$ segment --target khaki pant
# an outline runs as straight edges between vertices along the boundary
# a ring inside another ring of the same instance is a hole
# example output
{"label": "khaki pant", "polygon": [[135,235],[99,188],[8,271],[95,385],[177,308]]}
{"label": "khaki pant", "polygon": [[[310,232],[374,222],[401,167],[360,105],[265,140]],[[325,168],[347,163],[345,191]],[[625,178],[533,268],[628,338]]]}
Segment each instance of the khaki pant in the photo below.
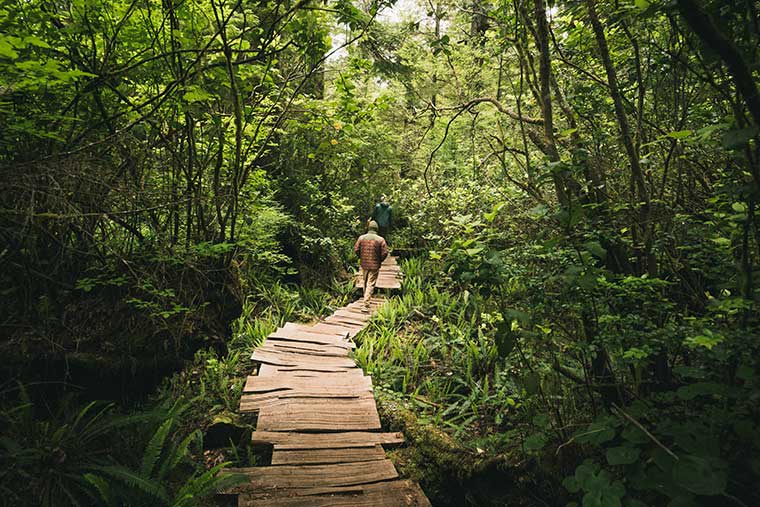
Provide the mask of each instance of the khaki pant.
{"label": "khaki pant", "polygon": [[364,284],[364,292],[363,301],[365,306],[369,306],[376,284],[378,278],[379,270],[366,270],[362,268],[362,277]]}

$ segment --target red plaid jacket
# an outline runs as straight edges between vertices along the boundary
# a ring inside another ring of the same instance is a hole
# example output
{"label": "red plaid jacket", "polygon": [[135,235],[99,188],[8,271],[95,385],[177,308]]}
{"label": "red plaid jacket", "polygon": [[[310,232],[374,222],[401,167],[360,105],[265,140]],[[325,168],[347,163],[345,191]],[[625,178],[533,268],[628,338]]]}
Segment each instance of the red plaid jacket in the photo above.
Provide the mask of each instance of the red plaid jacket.
{"label": "red plaid jacket", "polygon": [[378,269],[389,253],[388,247],[386,241],[374,231],[371,231],[358,238],[354,246],[355,253],[359,256],[362,269],[371,271]]}

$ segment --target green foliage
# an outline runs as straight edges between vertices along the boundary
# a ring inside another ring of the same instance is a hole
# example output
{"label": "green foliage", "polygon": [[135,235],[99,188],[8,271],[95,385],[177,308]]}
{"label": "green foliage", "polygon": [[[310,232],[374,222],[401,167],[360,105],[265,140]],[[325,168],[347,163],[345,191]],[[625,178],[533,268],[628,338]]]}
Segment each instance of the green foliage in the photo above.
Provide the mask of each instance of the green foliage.
{"label": "green foliage", "polygon": [[168,485],[181,467],[186,466],[191,454],[191,446],[202,450],[202,433],[198,430],[193,431],[181,440],[177,440],[178,436],[176,429],[181,415],[187,410],[187,406],[176,405],[169,410],[166,418],[160,425],[148,442],[143,452],[140,466],[136,468],[120,465],[97,466],[83,477],[94,486],[105,505],[114,506],[142,504],[161,505],[180,507],[195,505],[198,500],[217,493],[220,489],[240,483],[244,478],[230,474],[218,474],[228,463],[219,464],[207,470],[199,471],[184,477],[179,487],[170,489]]}

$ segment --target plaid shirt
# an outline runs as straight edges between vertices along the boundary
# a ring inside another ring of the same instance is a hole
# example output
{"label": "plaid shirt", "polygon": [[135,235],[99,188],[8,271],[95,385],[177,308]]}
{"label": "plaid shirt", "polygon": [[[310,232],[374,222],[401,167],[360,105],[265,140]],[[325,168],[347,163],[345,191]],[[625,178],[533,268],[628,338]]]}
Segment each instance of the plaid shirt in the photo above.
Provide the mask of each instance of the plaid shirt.
{"label": "plaid shirt", "polygon": [[371,271],[378,270],[389,253],[388,247],[386,241],[374,231],[371,231],[366,234],[359,237],[354,246],[355,253],[359,256],[362,269]]}

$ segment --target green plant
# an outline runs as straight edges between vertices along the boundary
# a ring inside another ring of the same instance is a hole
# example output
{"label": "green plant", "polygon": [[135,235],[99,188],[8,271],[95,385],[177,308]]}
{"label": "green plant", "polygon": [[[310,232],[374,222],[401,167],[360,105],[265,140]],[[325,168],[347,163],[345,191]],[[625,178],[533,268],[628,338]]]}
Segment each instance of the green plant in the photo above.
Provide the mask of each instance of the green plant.
{"label": "green plant", "polygon": [[[148,505],[164,505],[174,507],[189,507],[196,504],[199,499],[214,494],[222,489],[242,482],[246,478],[231,474],[218,474],[229,463],[221,463],[207,470],[198,470],[197,465],[189,465],[193,446],[197,450],[202,449],[202,435],[199,429],[194,430],[182,439],[177,429],[179,420],[183,412],[187,411],[188,405],[175,404],[169,411],[166,418],[158,427],[145,446],[139,466],[111,465],[94,466],[92,472],[84,474],[83,478],[96,490],[100,500],[109,506]],[[196,471],[190,473],[186,472],[179,474],[180,480],[176,479],[182,468],[189,466]]]}

